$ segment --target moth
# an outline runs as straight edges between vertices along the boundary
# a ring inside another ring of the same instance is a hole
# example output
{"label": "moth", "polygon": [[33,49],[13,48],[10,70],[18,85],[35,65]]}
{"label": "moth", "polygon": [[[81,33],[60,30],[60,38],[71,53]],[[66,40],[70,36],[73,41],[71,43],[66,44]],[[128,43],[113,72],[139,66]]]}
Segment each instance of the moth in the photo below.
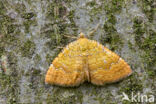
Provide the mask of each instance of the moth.
{"label": "moth", "polygon": [[81,84],[86,81],[93,83],[91,84],[100,85],[106,85],[104,84],[116,82],[128,76],[132,73],[132,71],[130,67],[123,59],[113,52],[96,41],[87,39],[82,32],[80,34],[79,38],[75,41],[68,44],[62,51],[53,61],[49,68],[45,77],[45,82],[49,84],[57,85],[67,87],[79,86]]}

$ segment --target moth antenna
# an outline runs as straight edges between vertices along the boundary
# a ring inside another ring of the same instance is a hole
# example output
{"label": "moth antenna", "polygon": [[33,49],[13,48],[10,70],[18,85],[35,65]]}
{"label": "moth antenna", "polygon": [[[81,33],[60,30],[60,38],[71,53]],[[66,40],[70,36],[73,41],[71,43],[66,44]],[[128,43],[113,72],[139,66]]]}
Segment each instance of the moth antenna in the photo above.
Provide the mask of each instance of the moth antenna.
{"label": "moth antenna", "polygon": [[57,48],[62,49],[65,47],[59,47],[61,46],[57,47]]}
{"label": "moth antenna", "polygon": [[77,37],[69,35],[62,35],[68,38],[78,39],[77,38]]}
{"label": "moth antenna", "polygon": [[100,23],[98,23],[96,27],[86,35],[89,37],[92,37],[93,35],[97,30],[100,25]]}
{"label": "moth antenna", "polygon": [[54,47],[59,49],[63,49],[65,47],[59,46],[54,46]]}

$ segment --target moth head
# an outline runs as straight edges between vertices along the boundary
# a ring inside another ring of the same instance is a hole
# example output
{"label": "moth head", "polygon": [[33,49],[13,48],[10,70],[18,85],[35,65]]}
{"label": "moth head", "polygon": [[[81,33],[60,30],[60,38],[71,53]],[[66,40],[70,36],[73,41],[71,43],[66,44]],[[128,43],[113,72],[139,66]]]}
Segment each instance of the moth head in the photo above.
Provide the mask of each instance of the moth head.
{"label": "moth head", "polygon": [[85,36],[82,32],[79,34],[79,38],[85,38]]}

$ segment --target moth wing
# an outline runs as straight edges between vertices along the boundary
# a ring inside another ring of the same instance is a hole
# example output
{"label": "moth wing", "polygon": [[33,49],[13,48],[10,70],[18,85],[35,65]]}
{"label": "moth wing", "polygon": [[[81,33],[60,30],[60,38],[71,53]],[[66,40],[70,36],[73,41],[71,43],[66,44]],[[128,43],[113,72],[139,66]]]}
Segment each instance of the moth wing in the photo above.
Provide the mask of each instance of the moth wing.
{"label": "moth wing", "polygon": [[126,77],[132,73],[132,71],[129,65],[121,58],[118,55],[111,51],[107,48],[100,44],[95,41],[90,41],[90,55],[88,57],[88,62],[90,74],[91,83],[98,85],[103,85],[107,83],[110,83],[118,81]]}
{"label": "moth wing", "polygon": [[50,66],[48,70],[46,75],[45,82],[49,83],[50,84],[64,86],[77,86],[85,81],[83,67],[83,65],[81,57],[76,56],[79,54],[77,50],[78,48],[79,50],[79,47],[77,43],[79,43],[76,41],[74,42],[69,44],[58,56],[59,57],[56,57]]}

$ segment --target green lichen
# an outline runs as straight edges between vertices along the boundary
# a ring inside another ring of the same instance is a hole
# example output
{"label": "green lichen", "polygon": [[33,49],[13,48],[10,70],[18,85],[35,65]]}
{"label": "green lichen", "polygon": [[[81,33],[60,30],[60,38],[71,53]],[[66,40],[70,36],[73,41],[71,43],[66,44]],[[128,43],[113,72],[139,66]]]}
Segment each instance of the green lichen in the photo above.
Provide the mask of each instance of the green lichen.
{"label": "green lichen", "polygon": [[[52,28],[53,29],[44,32],[45,35],[46,33],[46,37],[50,38],[50,41],[46,43],[46,47],[47,46],[52,50],[56,48],[62,47],[68,43],[68,38],[64,36],[68,31],[67,32],[67,28],[71,28],[73,31],[77,31],[77,30],[74,20],[73,21],[74,13],[76,11],[72,10],[68,12],[67,13],[66,9],[61,2],[55,1],[50,4],[49,3],[47,17],[49,19],[53,19],[53,23],[51,24],[46,25],[44,28],[44,29],[48,28]],[[69,19],[71,23],[70,25],[66,23],[65,19],[63,18],[67,18]]]}
{"label": "green lichen", "polygon": [[33,20],[29,19],[31,20],[27,19],[23,22],[23,24],[25,27],[25,32],[28,33],[30,28],[30,26],[35,26],[37,23],[35,19]]}
{"label": "green lichen", "polygon": [[99,5],[98,5],[96,0],[91,0],[93,1],[87,2],[86,6],[88,6],[92,8],[90,12],[91,15],[94,16],[102,12],[103,9],[106,13],[106,15],[115,14],[116,13],[120,13],[122,9],[123,5],[125,1],[126,0],[119,0],[105,1],[100,1],[101,3],[100,7]]}
{"label": "green lichen", "polygon": [[2,56],[5,51],[4,46],[2,45],[0,45],[0,58]]}
{"label": "green lichen", "polygon": [[48,54],[46,56],[46,62],[50,65],[51,62],[52,64],[52,60],[55,59],[53,58],[57,56],[55,54],[54,57]]}
{"label": "green lichen", "polygon": [[143,20],[141,18],[137,17],[136,18],[135,16],[134,21],[133,27],[135,35],[135,40],[136,44],[140,44],[142,41],[144,37],[145,29],[143,22]]}
{"label": "green lichen", "polygon": [[66,40],[67,38],[62,35],[64,34],[59,34],[51,33],[47,35],[52,36],[50,38],[51,40],[45,44],[49,47],[48,48],[52,50],[56,48],[60,48],[63,47],[64,44],[68,42]]}
{"label": "green lichen", "polygon": [[149,22],[152,22],[154,18],[154,15],[156,15],[155,3],[154,5],[155,1],[153,0],[142,0],[140,4],[141,4],[140,7],[141,7],[143,11],[146,15],[149,20]]}
{"label": "green lichen", "polygon": [[[73,16],[74,17],[75,10],[73,10],[67,11],[67,7],[66,9],[65,5],[70,5],[70,0],[65,1],[65,2],[64,6],[63,3],[60,1],[54,0],[53,2],[48,5],[48,9],[47,9],[48,11],[46,15],[47,18],[54,21],[53,22],[54,24],[52,25],[56,24],[59,25],[59,28],[66,29],[66,27],[72,28],[75,32],[77,30],[74,20]],[[69,19],[71,23],[72,24],[67,24],[65,20],[65,18]],[[64,31],[62,31],[62,33],[67,33]]]}
{"label": "green lichen", "polygon": [[[12,21],[13,23],[15,20],[6,15],[3,15],[1,19],[0,20],[0,27],[1,31],[4,35],[5,32],[6,34],[11,32],[10,31],[10,30],[13,31],[12,29],[13,27]],[[8,26],[10,28],[8,31]]]}
{"label": "green lichen", "polygon": [[59,103],[62,104],[60,103],[67,104],[80,103],[81,104],[82,102],[83,95],[81,91],[77,90],[74,88],[65,88],[55,87],[55,89],[53,91],[54,95],[53,96],[49,95],[46,100],[48,104],[49,103],[52,103],[57,104]]}
{"label": "green lichen", "polygon": [[113,1],[109,1],[108,5],[106,0],[105,3],[105,7],[104,8],[106,12],[108,15],[111,14],[120,13],[122,9],[122,8],[124,5],[125,0],[111,0]]}
{"label": "green lichen", "polygon": [[30,84],[29,85],[30,89],[34,89],[38,88],[38,85],[43,83],[41,83],[42,79],[41,81],[42,75],[41,74],[41,70],[33,68],[29,71],[32,71],[28,73],[28,77],[30,77]]}
{"label": "green lichen", "polygon": [[19,14],[24,15],[22,14],[26,12],[26,8],[24,4],[22,3],[18,3],[14,5],[15,9],[15,11]]}
{"label": "green lichen", "polygon": [[5,13],[6,9],[2,1],[0,1],[0,15],[6,14]]}
{"label": "green lichen", "polygon": [[3,15],[0,19],[0,42],[1,40],[0,48],[0,57],[4,52],[5,54],[5,48],[9,46],[7,45],[11,45],[15,47],[17,43],[21,42],[19,40],[18,38],[17,40],[17,36],[19,32],[17,28],[19,26],[12,23],[16,22],[15,21],[15,20],[6,15]]}
{"label": "green lichen", "polygon": [[29,33],[30,26],[36,26],[37,25],[37,21],[35,17],[36,17],[36,14],[32,12],[24,12],[24,11],[20,13],[22,18],[25,20],[23,20],[23,24],[25,27],[25,32],[28,33]]}
{"label": "green lichen", "polygon": [[105,31],[105,35],[102,35],[100,39],[100,40],[102,44],[107,43],[111,44],[111,50],[115,50],[120,48],[119,46],[123,47],[122,46],[123,43],[120,37],[120,35],[115,28],[116,20],[115,14],[117,14],[121,12],[123,4],[124,4],[124,0],[120,0],[106,1],[102,1],[101,0],[102,4],[101,6],[98,6],[97,2],[94,0],[92,1],[87,3],[86,5],[91,7],[92,8],[90,12],[91,17],[92,16],[96,16],[94,15],[98,14],[102,13],[100,12],[104,10],[106,13],[107,20],[106,21],[104,24],[103,29]]}
{"label": "green lichen", "polygon": [[35,43],[31,42],[33,41],[27,40],[21,48],[21,52],[23,57],[27,57],[31,58],[34,53],[35,49]]}
{"label": "green lichen", "polygon": [[16,27],[15,25],[10,25],[9,24],[7,33],[13,33],[15,31]]}
{"label": "green lichen", "polygon": [[35,15],[35,14],[31,12],[29,13],[24,13],[22,16],[22,18],[26,19],[30,19],[34,17]]}
{"label": "green lichen", "polygon": [[107,21],[105,23],[103,27],[104,31],[106,32],[105,35],[107,36],[102,36],[100,41],[104,44],[104,43],[108,43],[111,44],[111,50],[115,50],[120,48],[120,46],[121,48],[123,43],[120,37],[120,35],[117,31],[115,27],[114,27],[116,23],[116,17],[114,16],[116,13],[120,13],[124,2],[124,0],[112,0],[114,1],[110,1],[109,4],[107,4],[104,8],[104,9],[106,12]]}
{"label": "green lichen", "polygon": [[97,5],[96,0],[92,0],[94,1],[87,2],[86,5],[87,6],[93,7],[93,6]]}
{"label": "green lichen", "polygon": [[0,91],[1,89],[1,94],[2,94],[7,97],[7,101],[5,101],[9,104],[15,104],[18,102],[16,102],[18,98],[17,99],[18,91],[17,87],[18,88],[17,86],[16,77],[10,76],[5,75],[0,73],[0,80],[1,86]]}
{"label": "green lichen", "polygon": [[[147,24],[143,22],[143,20],[137,17],[135,19],[134,17],[134,22],[133,29],[134,27],[135,38],[136,46],[140,47],[138,48],[140,49],[145,53],[142,55],[141,56],[145,65],[146,65],[145,68],[147,72],[149,75],[150,76],[154,76],[156,73],[156,71],[154,69],[156,65],[156,53],[155,49],[156,51],[156,45],[155,47],[156,41],[156,33],[152,30],[150,29],[149,31],[147,28],[148,25]],[[144,35],[145,33],[146,35],[146,36]]]}
{"label": "green lichen", "polygon": [[100,39],[100,40],[102,44],[109,43],[111,45],[110,48],[111,50],[115,50],[120,48],[121,47],[123,43],[119,35],[119,32],[118,34],[116,29],[115,29],[113,24],[109,22],[106,22],[103,27],[104,31],[105,29],[105,35],[107,36],[103,36],[103,34]]}
{"label": "green lichen", "polygon": [[35,59],[34,63],[36,66],[39,62],[40,63],[41,58],[39,54],[36,54],[34,57],[34,61]]}
{"label": "green lichen", "polygon": [[48,8],[47,17],[52,19],[59,20],[60,21],[66,13],[66,7],[64,7],[64,6],[61,2],[55,1],[51,3],[48,5]]}
{"label": "green lichen", "polygon": [[[97,2],[94,0],[89,2],[85,5],[91,7],[92,8],[89,12],[91,16],[94,16],[99,14],[100,12],[101,14],[102,6],[98,6]],[[93,22],[92,18],[90,18],[90,21]]]}
{"label": "green lichen", "polygon": [[120,13],[122,9],[123,5],[125,1],[126,0],[111,0],[113,1],[109,1],[109,4],[105,3],[105,7],[104,7],[106,11],[107,14],[114,13],[112,14],[116,13]]}
{"label": "green lichen", "polygon": [[[5,72],[4,73],[0,73],[0,92],[1,90],[0,96],[1,94],[4,95],[6,98],[6,103],[9,104],[16,104],[18,99],[19,91],[18,81],[20,78],[20,77],[16,68],[17,66],[16,67],[17,60],[14,54],[10,52],[11,53],[6,53],[8,57],[8,59],[6,60],[9,66],[7,67]],[[8,72],[9,70],[9,74],[6,74],[6,72]]]}
{"label": "green lichen", "polygon": [[128,41],[128,46],[132,51],[136,52],[136,51],[133,44],[131,43],[133,42]]}
{"label": "green lichen", "polygon": [[[123,91],[124,92],[131,98],[132,91],[134,93],[143,93],[144,92],[143,89],[146,88],[145,85],[145,80],[146,80],[148,79],[144,77],[144,79],[139,79],[140,73],[134,72],[133,72],[131,76],[121,82],[119,86],[120,86],[120,90],[119,93],[120,95]],[[133,102],[129,101],[124,101],[121,103],[126,104],[130,104]],[[154,80],[154,77],[151,79]],[[139,67],[137,66],[134,67],[135,70],[135,67]],[[122,86],[123,85],[125,86]],[[154,85],[153,86],[154,88]]]}
{"label": "green lichen", "polygon": [[48,5],[47,14],[47,18],[54,19],[55,13],[54,14],[54,9],[56,4],[52,3]]}
{"label": "green lichen", "polygon": [[120,35],[117,31],[114,26],[116,22],[116,17],[115,19],[114,15],[110,15],[108,19],[105,23],[103,27],[103,28],[105,32],[105,35],[107,36],[103,36],[102,34],[100,41],[104,44],[104,43],[108,43],[111,44],[111,50],[114,50],[119,49],[119,46],[122,46],[122,41],[120,37]]}
{"label": "green lichen", "polygon": [[8,61],[10,72],[14,72],[11,74],[15,74],[13,75],[18,74],[16,72],[18,71],[15,69],[17,66],[17,61],[18,61],[16,56],[15,56],[13,52],[9,52],[7,53],[8,57]]}
{"label": "green lichen", "polygon": [[141,92],[139,93],[143,92],[143,83],[138,77],[138,73],[134,72],[133,73],[126,81],[126,79],[119,84],[125,85],[120,87],[120,95],[121,93],[121,92],[125,92],[127,95],[131,96],[132,91],[133,92],[138,93],[136,92]]}
{"label": "green lichen", "polygon": [[32,76],[35,76],[40,75],[41,71],[42,70],[34,69],[33,67],[32,72]]}

